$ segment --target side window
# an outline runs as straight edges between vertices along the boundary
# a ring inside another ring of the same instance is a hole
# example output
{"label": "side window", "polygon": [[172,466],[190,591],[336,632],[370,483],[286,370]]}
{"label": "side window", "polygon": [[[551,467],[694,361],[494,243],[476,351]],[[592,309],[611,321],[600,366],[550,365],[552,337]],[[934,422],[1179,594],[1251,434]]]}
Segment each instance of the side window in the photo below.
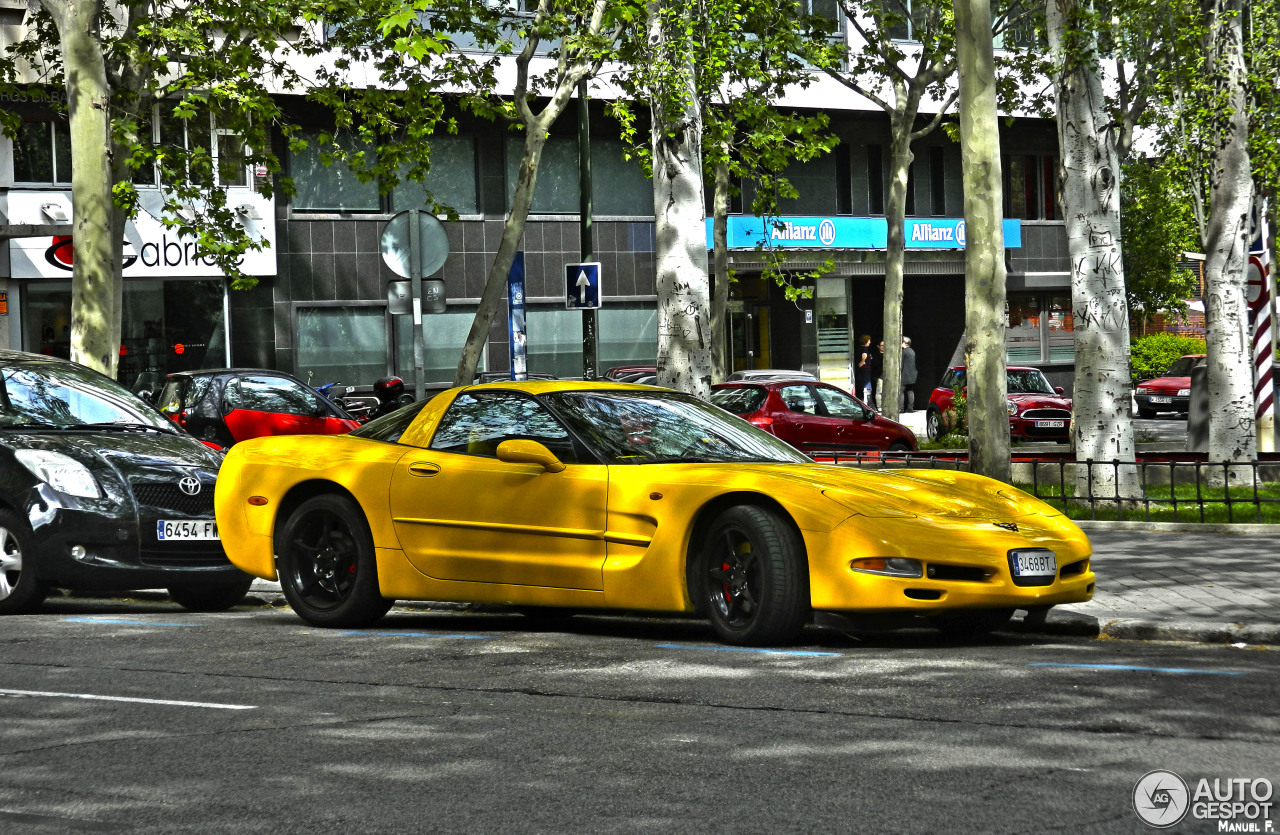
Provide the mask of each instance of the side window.
{"label": "side window", "polygon": [[555,417],[533,398],[510,392],[478,392],[458,396],[443,417],[433,437],[430,448],[443,451],[495,457],[498,445],[504,440],[523,439],[538,441],[546,446],[564,463],[579,463],[573,439]]}
{"label": "side window", "polygon": [[793,412],[811,414],[817,414],[817,403],[809,386],[799,385],[783,387],[779,393],[787,409]]}
{"label": "side window", "polygon": [[235,385],[228,387],[226,398],[229,407],[233,402],[231,393],[234,386],[237,391],[235,407],[258,411],[311,416],[326,412],[317,395],[295,382],[283,378],[259,376],[240,378]]}
{"label": "side window", "polygon": [[869,416],[867,409],[853,397],[843,392],[833,388],[819,387],[817,391],[829,417],[852,420],[866,420]]}

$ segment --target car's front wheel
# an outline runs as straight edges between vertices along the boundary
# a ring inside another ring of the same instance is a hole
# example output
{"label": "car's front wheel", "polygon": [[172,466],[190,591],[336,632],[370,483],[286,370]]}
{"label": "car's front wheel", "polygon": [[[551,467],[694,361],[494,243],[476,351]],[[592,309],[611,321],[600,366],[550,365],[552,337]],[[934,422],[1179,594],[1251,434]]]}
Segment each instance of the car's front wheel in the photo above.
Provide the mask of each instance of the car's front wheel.
{"label": "car's front wheel", "polygon": [[808,576],[803,544],[797,531],[777,512],[760,506],[740,505],[725,510],[715,520],[704,543],[705,592],[712,625],[719,637],[727,643],[751,646],[769,646],[789,643],[799,634],[809,614]]}
{"label": "car's front wheel", "polygon": [[33,610],[38,607],[45,597],[46,589],[39,581],[35,570],[32,538],[29,528],[20,517],[8,510],[0,510],[0,615],[15,614]]}
{"label": "car's front wheel", "polygon": [[926,419],[926,430],[927,436],[930,441],[936,441],[940,439],[944,433],[942,425],[942,415],[937,409],[932,407],[927,410]]}
{"label": "car's front wheel", "polygon": [[380,596],[371,531],[361,509],[347,497],[323,494],[303,502],[285,522],[277,548],[278,571],[282,590],[290,605],[301,618],[316,626],[353,628],[370,625],[386,613],[394,602]]}
{"label": "car's front wheel", "polygon": [[231,581],[213,582],[196,585],[182,585],[169,588],[169,595],[177,603],[187,609],[199,612],[214,612],[229,609],[242,601],[250,588],[253,578],[247,575]]}

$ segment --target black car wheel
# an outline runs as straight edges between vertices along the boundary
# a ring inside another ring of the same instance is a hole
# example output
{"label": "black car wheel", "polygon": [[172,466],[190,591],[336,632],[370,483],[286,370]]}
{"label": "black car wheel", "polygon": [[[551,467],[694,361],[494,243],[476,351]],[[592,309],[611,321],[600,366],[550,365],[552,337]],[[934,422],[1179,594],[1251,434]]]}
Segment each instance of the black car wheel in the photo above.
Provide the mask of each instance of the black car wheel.
{"label": "black car wheel", "polygon": [[199,585],[177,586],[169,587],[169,595],[177,603],[187,609],[200,612],[210,612],[226,610],[242,601],[252,584],[253,578],[247,575],[234,581],[212,582]]}
{"label": "black car wheel", "polygon": [[952,637],[969,638],[984,636],[1005,626],[1013,615],[1013,609],[1003,608],[1002,609],[960,610],[944,613],[932,618],[932,624],[943,633]]}
{"label": "black car wheel", "polygon": [[912,451],[912,449],[905,441],[895,441],[889,446],[887,451],[893,453],[908,453]]}
{"label": "black car wheel", "polygon": [[1151,419],[1155,418],[1157,413],[1155,409],[1140,407],[1137,408],[1137,417],[1141,419]]}
{"label": "black car wheel", "polygon": [[310,624],[325,627],[362,627],[374,623],[389,610],[393,602],[380,596],[371,532],[362,511],[349,499],[334,495],[322,495],[305,501],[291,515],[285,524],[277,547],[279,576],[283,593],[296,613]]}
{"label": "black car wheel", "polygon": [[45,588],[38,580],[34,566],[32,539],[27,525],[20,517],[8,510],[0,510],[0,615],[21,613],[38,607],[45,597]]}
{"label": "black car wheel", "polygon": [[927,410],[926,421],[926,430],[927,436],[930,441],[937,441],[943,435],[942,420],[941,413],[936,409],[931,407]]}
{"label": "black car wheel", "polygon": [[808,615],[808,578],[802,542],[793,527],[776,512],[759,506],[742,505],[729,508],[717,517],[708,535],[704,549],[706,592],[712,626],[721,639],[731,644],[757,646],[786,644],[796,638]]}

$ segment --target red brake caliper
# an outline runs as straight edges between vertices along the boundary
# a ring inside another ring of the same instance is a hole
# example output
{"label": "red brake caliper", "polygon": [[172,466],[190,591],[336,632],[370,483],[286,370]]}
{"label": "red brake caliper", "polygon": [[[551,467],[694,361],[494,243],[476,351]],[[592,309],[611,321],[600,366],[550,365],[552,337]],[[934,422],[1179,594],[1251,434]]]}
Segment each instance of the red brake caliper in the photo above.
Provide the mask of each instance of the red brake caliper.
{"label": "red brake caliper", "polygon": [[724,587],[724,598],[727,603],[731,601],[730,585],[727,580],[730,570],[730,566],[727,562],[722,564],[722,569],[725,573],[726,579],[723,585]]}

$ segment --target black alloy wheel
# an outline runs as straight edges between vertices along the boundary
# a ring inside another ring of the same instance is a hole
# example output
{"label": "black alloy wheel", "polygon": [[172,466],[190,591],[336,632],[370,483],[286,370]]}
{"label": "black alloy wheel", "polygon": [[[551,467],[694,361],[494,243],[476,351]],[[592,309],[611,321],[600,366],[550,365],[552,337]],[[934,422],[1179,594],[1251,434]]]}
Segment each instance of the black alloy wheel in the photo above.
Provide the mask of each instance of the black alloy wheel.
{"label": "black alloy wheel", "polygon": [[940,412],[935,408],[930,407],[927,411],[926,418],[926,430],[927,438],[931,441],[936,441],[944,435],[942,424],[942,417]]}
{"label": "black alloy wheel", "polygon": [[714,522],[706,541],[704,552],[707,601],[712,625],[719,637],[727,643],[751,646],[785,645],[796,638],[809,614],[809,587],[803,545],[798,533],[780,513],[761,506],[741,505],[724,510]]}
{"label": "black alloy wheel", "polygon": [[32,537],[24,520],[9,510],[0,510],[0,615],[14,614],[31,611],[39,606],[46,596],[46,589],[38,580],[36,573]]}
{"label": "black alloy wheel", "polygon": [[362,511],[353,501],[339,495],[321,495],[303,502],[289,517],[283,528],[277,548],[279,576],[282,590],[290,605],[300,617],[315,626],[348,628],[368,626],[383,616],[394,602],[380,595],[371,533]]}

